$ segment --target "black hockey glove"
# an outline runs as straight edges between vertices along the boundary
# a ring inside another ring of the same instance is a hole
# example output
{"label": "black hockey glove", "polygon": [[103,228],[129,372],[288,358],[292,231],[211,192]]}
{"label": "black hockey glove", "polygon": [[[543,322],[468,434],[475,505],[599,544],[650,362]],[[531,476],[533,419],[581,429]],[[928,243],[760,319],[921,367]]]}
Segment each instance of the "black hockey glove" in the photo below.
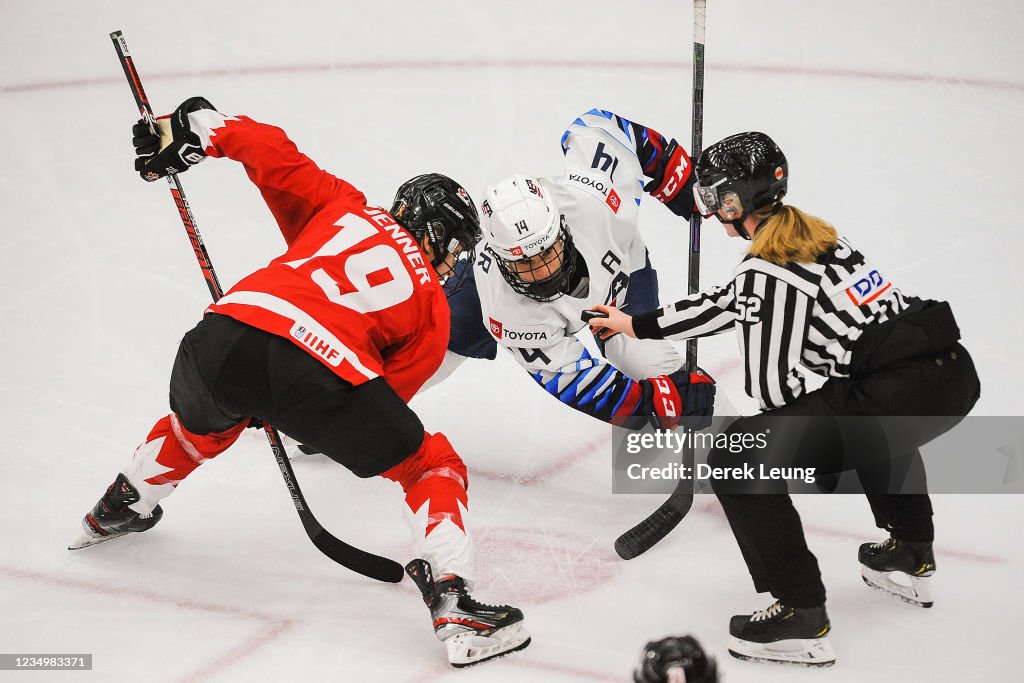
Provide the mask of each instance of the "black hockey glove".
{"label": "black hockey glove", "polygon": [[151,182],[173,173],[180,173],[205,159],[206,155],[198,135],[191,130],[188,116],[189,112],[215,108],[204,97],[194,97],[185,101],[168,117],[162,117],[156,120],[157,135],[153,133],[145,121],[141,120],[133,126],[133,142],[136,152],[135,168],[144,180]]}
{"label": "black hockey glove", "polygon": [[693,187],[694,177],[692,170],[692,163],[686,152],[673,138],[658,160],[657,164],[651,173],[652,180],[643,188],[656,199],[663,203],[676,215],[689,219],[694,209]]}
{"label": "black hockey glove", "polygon": [[644,395],[639,407],[655,428],[673,429],[679,425],[681,418],[686,418],[685,426],[694,429],[703,429],[710,425],[713,412],[716,389],[714,380],[700,369],[692,374],[682,369],[668,375],[657,376],[642,381]]}

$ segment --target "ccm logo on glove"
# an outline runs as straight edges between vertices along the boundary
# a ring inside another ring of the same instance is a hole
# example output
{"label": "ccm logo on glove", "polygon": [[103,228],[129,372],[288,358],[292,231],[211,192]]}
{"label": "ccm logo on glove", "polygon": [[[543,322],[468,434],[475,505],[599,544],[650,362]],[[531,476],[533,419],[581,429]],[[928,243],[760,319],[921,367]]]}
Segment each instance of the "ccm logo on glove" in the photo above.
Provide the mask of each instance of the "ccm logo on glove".
{"label": "ccm logo on glove", "polygon": [[659,417],[677,417],[679,414],[680,398],[677,390],[673,383],[664,377],[651,378],[652,385],[659,391],[659,399],[661,403],[661,410],[657,410]]}

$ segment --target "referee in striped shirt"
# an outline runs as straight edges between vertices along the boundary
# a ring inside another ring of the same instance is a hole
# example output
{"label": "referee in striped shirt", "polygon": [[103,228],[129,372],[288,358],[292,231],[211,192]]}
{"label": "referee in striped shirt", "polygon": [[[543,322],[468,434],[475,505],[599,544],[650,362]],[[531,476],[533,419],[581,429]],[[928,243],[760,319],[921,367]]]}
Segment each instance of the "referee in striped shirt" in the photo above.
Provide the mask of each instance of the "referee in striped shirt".
{"label": "referee in striped shirt", "polygon": [[[931,606],[924,581],[934,572],[932,508],[927,493],[899,494],[901,480],[920,465],[919,447],[955,425],[971,409],[980,394],[979,381],[948,304],[903,295],[885,274],[824,221],[782,203],[788,184],[788,165],[781,149],[764,133],[742,133],[722,140],[704,151],[697,165],[696,199],[702,214],[719,218],[729,235],[752,241],[731,282],[634,318],[612,307],[594,307],[609,316],[590,321],[602,338],[620,332],[640,338],[688,339],[736,330],[745,365],[745,390],[765,412],[736,420],[729,432],[762,433],[770,427],[775,448],[747,453],[752,464],[813,465],[825,473],[856,468],[878,526],[890,533],[888,541],[860,546],[862,572],[903,572],[912,578],[915,591],[874,584],[865,573],[865,582],[915,604]],[[758,592],[770,592],[777,601],[769,608],[731,620],[730,653],[744,659],[827,666],[836,659],[827,640],[830,624],[825,609],[825,591],[816,559],[807,547],[799,517],[788,494],[742,495],[756,489],[724,489],[716,484],[716,490]],[[917,416],[900,422],[898,433],[873,440],[872,430],[851,430],[840,416]],[[820,389],[808,392],[805,386],[805,369],[829,379]],[[712,450],[708,463],[724,462],[729,454]],[[772,648],[778,641],[795,641],[799,648]],[[814,421],[777,419],[796,416]]]}

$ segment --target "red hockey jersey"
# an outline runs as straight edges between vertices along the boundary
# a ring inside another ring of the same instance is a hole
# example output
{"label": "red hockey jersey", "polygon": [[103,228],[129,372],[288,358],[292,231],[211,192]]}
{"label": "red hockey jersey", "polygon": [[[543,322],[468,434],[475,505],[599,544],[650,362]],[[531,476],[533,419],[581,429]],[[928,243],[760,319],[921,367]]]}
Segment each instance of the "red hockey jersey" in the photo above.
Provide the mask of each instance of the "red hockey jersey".
{"label": "red hockey jersey", "polygon": [[273,213],[287,244],[287,251],[263,268],[242,279],[206,311],[226,315],[276,335],[289,338],[354,386],[381,375],[406,402],[440,366],[448,343],[449,307],[435,273],[413,238],[382,209],[367,206],[365,196],[352,185],[324,171],[298,150],[281,129],[241,117],[226,117],[209,109],[190,114],[191,128],[201,136],[207,155],[240,161]]}

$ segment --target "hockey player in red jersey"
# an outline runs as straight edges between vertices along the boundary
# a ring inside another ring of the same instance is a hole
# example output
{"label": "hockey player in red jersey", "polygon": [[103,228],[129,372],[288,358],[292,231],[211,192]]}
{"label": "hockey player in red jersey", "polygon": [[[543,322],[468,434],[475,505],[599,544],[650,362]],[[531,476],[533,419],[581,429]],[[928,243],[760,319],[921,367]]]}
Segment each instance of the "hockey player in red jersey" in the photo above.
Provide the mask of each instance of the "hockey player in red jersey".
{"label": "hockey player in red jersey", "polygon": [[83,522],[85,536],[74,548],[153,528],[164,512],[158,503],[201,464],[228,449],[254,417],[269,422],[289,436],[320,451],[361,477],[383,476],[402,485],[419,556],[405,568],[421,590],[432,615],[437,637],[446,643],[450,663],[461,667],[526,647],[529,641],[520,609],[482,605],[468,595],[473,576],[473,548],[465,527],[467,468],[444,435],[428,433],[407,403],[441,364],[449,337],[449,311],[442,285],[453,276],[456,260],[472,256],[480,231],[477,213],[466,190],[449,178],[435,173],[416,177],[401,185],[390,213],[370,205],[356,187],[324,171],[297,149],[281,129],[240,116],[225,116],[199,97],[186,100],[171,116],[158,121],[159,138],[140,122],[135,128],[136,168],[147,181],[186,170],[209,156],[238,160],[262,195],[288,244],[286,252],[233,286],[182,339],[170,379],[170,414],[161,418]]}

